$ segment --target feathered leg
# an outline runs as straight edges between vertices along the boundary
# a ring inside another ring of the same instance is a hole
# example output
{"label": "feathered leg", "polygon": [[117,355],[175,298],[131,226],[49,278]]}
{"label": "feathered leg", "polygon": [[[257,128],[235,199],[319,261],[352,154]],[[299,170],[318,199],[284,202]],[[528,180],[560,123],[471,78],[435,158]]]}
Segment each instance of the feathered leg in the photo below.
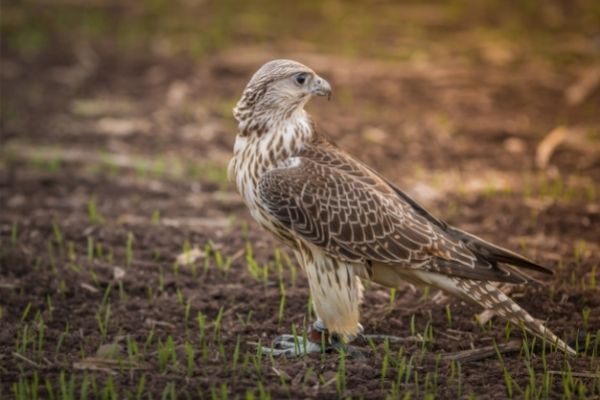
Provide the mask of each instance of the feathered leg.
{"label": "feathered leg", "polygon": [[[273,349],[263,349],[273,354],[300,355],[304,353],[315,352],[332,349],[343,349],[354,355],[358,355],[359,351],[346,345],[363,331],[359,319],[359,308],[362,297],[362,284],[356,275],[355,268],[361,267],[350,263],[340,262],[327,256],[319,250],[306,247],[303,252],[297,254],[307,276],[310,288],[314,309],[318,319],[312,326],[306,337],[300,337],[292,335],[280,335],[273,343]],[[325,350],[321,347],[325,343]]]}

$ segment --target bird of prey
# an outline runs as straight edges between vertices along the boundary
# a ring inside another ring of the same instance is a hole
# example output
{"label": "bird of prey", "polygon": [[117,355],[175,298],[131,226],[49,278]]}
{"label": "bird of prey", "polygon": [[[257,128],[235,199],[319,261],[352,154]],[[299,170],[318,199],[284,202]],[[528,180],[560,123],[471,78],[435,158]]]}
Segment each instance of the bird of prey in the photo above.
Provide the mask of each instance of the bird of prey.
{"label": "bird of prey", "polygon": [[[569,353],[575,353],[570,347],[500,290],[495,283],[525,283],[529,277],[517,268],[550,273],[547,269],[517,254],[449,225],[431,214],[392,183],[369,167],[341,150],[317,129],[304,107],[312,96],[331,96],[330,84],[305,65],[291,60],[273,60],[265,64],[253,75],[233,111],[239,128],[228,173],[255,220],[278,239],[292,248],[307,277],[317,319],[308,335],[310,343],[303,351],[321,350],[320,342],[347,343],[362,332],[359,320],[359,307],[362,297],[361,279],[370,280],[390,288],[398,287],[406,283],[432,286],[487,309]],[[274,342],[277,351],[289,355],[299,348],[287,334]]]}

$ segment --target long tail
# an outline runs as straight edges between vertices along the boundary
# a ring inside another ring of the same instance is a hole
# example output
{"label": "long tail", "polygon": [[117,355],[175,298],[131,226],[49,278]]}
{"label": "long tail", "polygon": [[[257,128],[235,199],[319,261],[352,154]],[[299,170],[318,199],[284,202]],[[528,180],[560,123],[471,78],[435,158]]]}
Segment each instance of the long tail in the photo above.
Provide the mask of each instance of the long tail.
{"label": "long tail", "polygon": [[533,318],[530,314],[491,283],[487,282],[440,276],[432,279],[432,285],[444,290],[448,291],[464,299],[477,304],[486,309],[492,310],[496,314],[505,319],[518,326],[522,326],[529,332],[539,338],[547,341],[566,353],[575,355],[576,351],[569,346],[552,332],[545,325]]}
{"label": "long tail", "polygon": [[406,282],[429,285],[447,292],[469,302],[493,311],[498,315],[518,326],[522,326],[532,334],[555,345],[561,350],[569,354],[577,354],[574,350],[541,323],[536,320],[525,310],[492,284],[488,282],[446,276],[435,273],[396,268],[388,265],[378,263],[373,265],[371,279],[376,282],[389,287],[397,287]]}

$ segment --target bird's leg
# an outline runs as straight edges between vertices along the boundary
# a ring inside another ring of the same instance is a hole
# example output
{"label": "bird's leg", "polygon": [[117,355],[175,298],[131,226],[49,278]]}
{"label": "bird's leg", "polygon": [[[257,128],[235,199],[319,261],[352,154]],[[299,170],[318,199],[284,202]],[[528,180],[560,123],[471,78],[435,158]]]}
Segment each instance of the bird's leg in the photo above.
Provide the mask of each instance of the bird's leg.
{"label": "bird's leg", "polygon": [[353,357],[364,358],[363,352],[357,348],[346,343],[338,334],[329,332],[322,321],[319,319],[312,324],[305,336],[300,336],[287,334],[281,335],[274,339],[271,348],[266,347],[262,347],[261,350],[264,354],[276,356],[303,356],[312,353],[319,353],[331,351],[335,351],[344,352]]}

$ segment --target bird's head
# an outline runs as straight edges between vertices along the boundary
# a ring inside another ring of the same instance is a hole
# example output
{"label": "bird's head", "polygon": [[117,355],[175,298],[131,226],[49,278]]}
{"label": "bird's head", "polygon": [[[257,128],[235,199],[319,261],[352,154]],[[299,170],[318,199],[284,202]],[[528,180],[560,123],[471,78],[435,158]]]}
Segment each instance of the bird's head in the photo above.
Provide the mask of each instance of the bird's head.
{"label": "bird's head", "polygon": [[282,122],[294,116],[297,111],[301,111],[309,99],[313,96],[331,96],[331,86],[327,81],[319,76],[312,70],[299,62],[281,59],[267,62],[255,73],[247,85],[241,97],[233,111],[235,117],[238,122],[241,134],[249,134],[253,132],[260,134],[269,129],[269,122]]}

